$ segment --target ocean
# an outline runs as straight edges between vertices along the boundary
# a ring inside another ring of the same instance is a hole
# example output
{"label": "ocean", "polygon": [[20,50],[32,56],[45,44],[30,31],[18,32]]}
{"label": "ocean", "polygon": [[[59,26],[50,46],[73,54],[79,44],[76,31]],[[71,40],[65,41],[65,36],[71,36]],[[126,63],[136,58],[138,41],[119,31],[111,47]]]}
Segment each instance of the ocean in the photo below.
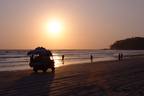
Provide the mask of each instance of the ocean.
{"label": "ocean", "polygon": [[[94,62],[103,61],[117,60],[118,58],[118,53],[122,53],[124,54],[124,58],[128,58],[134,56],[144,56],[144,50],[51,50],[55,61],[55,66],[58,67],[66,66],[72,64],[87,63],[91,62],[90,58],[91,54],[93,56],[93,60]],[[29,65],[29,57],[27,56],[27,52],[30,50],[0,50],[0,71],[5,71],[20,70],[31,69],[31,67]],[[64,63],[63,65],[62,59],[62,55],[64,55]]]}

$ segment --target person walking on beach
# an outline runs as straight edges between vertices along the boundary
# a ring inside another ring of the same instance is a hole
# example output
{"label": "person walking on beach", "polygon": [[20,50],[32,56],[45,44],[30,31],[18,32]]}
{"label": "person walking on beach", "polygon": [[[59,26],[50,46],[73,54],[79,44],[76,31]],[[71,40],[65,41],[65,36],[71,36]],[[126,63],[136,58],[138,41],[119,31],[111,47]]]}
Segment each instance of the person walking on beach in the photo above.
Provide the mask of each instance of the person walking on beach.
{"label": "person walking on beach", "polygon": [[123,60],[123,54],[122,52],[120,56],[121,60]]}
{"label": "person walking on beach", "polygon": [[93,62],[93,58],[92,54],[90,55],[91,63]]}
{"label": "person walking on beach", "polygon": [[123,58],[123,53],[119,53],[118,58],[118,59],[120,62]]}
{"label": "person walking on beach", "polygon": [[64,64],[64,55],[62,55],[62,64]]}

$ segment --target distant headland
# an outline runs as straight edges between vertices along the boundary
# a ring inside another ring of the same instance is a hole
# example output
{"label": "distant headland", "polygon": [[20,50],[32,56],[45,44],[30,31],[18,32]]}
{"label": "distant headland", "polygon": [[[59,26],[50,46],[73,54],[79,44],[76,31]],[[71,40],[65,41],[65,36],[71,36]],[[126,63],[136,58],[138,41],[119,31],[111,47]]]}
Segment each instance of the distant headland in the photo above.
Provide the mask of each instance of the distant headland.
{"label": "distant headland", "polygon": [[117,41],[113,43],[110,47],[110,49],[119,50],[144,50],[144,37],[136,37],[132,38],[129,38],[122,40]]}

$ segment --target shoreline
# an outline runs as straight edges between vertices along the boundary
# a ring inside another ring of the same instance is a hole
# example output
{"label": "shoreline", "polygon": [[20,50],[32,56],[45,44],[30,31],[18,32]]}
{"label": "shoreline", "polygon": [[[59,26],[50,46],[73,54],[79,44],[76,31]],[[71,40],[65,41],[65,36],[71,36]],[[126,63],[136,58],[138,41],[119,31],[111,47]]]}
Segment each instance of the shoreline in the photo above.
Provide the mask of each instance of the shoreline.
{"label": "shoreline", "polygon": [[12,96],[19,95],[17,96],[26,95],[33,95],[40,96],[38,95],[59,96],[68,95],[81,96],[85,95],[87,96],[91,93],[91,96],[142,96],[144,95],[143,91],[144,87],[144,76],[143,78],[144,72],[144,57],[137,57],[135,58],[125,59],[121,61],[113,60],[115,61],[103,61],[91,63],[75,64],[66,66],[58,67],[57,66],[56,71],[54,74],[49,71],[45,73],[40,72],[36,74],[32,72],[32,70],[10,71],[6,71],[0,72],[0,95],[3,96],[8,96],[6,95]]}
{"label": "shoreline", "polygon": [[[91,62],[90,57],[89,55],[91,54],[93,55],[93,59],[94,63],[96,60],[96,62],[103,61],[116,60],[117,58],[117,56],[119,52],[123,52],[125,57],[127,58],[128,57],[132,57],[132,58],[136,56],[136,57],[138,56],[139,58],[139,55],[142,56],[143,51],[139,51],[131,50],[132,51],[120,50],[119,51],[113,50],[101,51],[97,50],[93,51],[92,50],[84,51],[78,51],[72,50],[74,51],[70,50],[72,51],[56,51],[54,52],[55,56],[54,55],[55,59],[55,63],[56,67],[62,66],[63,68],[63,65],[61,59],[61,55],[64,54],[65,54],[65,62],[64,66],[75,64],[87,63]],[[0,71],[8,71],[19,70],[23,70],[30,69],[28,62],[29,64],[29,56],[28,58],[25,54],[27,53],[22,51],[19,52],[15,51],[16,52],[12,52],[13,55],[14,53],[14,56],[11,56],[11,54],[11,50],[10,52],[6,53],[8,52],[2,52],[0,56],[1,57],[0,60]],[[25,55],[26,57],[25,59]]]}
{"label": "shoreline", "polygon": [[[71,63],[61,64],[60,66],[56,67],[56,69],[61,67],[65,67],[75,65],[79,65],[83,64],[81,65],[86,64],[91,64],[91,61],[90,60],[86,60],[86,61],[75,62]],[[18,68],[14,69],[9,69],[6,71],[6,69],[2,70],[0,70],[0,74],[1,72],[11,72],[15,71],[13,72],[18,71],[32,70],[32,68],[28,65],[30,64],[26,64],[29,66],[25,66],[28,68],[26,69],[27,68],[22,69],[24,68],[16,69]],[[99,63],[104,62],[102,63],[111,62],[118,61],[118,58],[113,59],[115,58],[111,59],[106,59],[98,60],[94,60],[93,64],[94,63]],[[127,57],[128,56],[124,57],[123,61],[124,60],[127,60],[135,58],[144,58],[144,55],[133,55],[135,56]]]}
{"label": "shoreline", "polygon": [[[26,66],[15,66],[11,65],[13,66],[8,66],[1,69],[0,68],[0,72],[4,72],[7,71],[5,72],[10,71],[20,71],[29,69],[29,70],[33,69],[29,66],[28,62],[27,64],[24,65]],[[90,58],[89,60],[75,61],[69,62],[65,62],[65,64],[60,63],[57,65],[56,63],[55,66],[57,68],[71,65],[83,64],[87,63],[91,63]],[[93,59],[94,63],[99,62],[106,62],[104,61],[108,62],[106,61],[112,61],[117,59],[115,58],[95,58]],[[16,68],[13,68],[14,67]]]}

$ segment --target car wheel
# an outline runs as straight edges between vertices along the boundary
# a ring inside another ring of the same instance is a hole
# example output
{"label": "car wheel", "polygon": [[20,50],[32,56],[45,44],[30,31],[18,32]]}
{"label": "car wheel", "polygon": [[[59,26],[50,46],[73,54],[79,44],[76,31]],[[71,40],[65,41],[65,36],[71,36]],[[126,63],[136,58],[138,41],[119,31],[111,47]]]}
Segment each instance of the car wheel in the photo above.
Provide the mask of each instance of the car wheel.
{"label": "car wheel", "polygon": [[43,69],[43,72],[46,72],[47,70],[48,69]]}
{"label": "car wheel", "polygon": [[37,72],[37,69],[35,68],[32,69],[34,70],[32,71]]}
{"label": "car wheel", "polygon": [[55,68],[53,67],[51,68],[52,72],[55,72]]}

